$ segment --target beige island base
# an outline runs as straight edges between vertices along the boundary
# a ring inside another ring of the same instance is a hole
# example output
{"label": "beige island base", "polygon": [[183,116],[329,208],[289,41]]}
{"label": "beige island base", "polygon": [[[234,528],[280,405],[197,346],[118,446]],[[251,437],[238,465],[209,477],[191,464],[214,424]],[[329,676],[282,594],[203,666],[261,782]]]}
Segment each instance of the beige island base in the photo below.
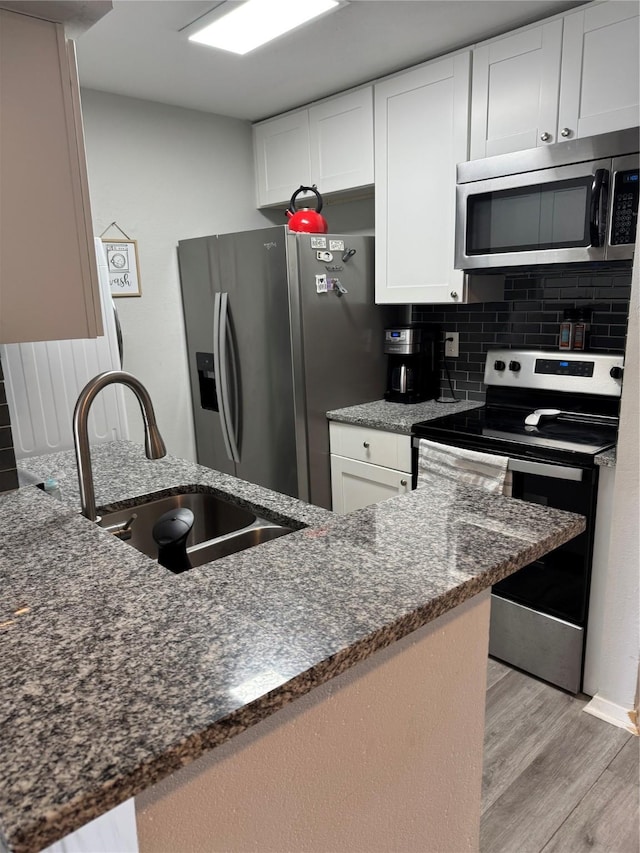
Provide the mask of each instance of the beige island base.
{"label": "beige island base", "polygon": [[135,803],[140,853],[278,851],[304,851],[308,853],[457,852],[478,850],[486,672],[490,599],[487,590],[330,680],[136,797]]}

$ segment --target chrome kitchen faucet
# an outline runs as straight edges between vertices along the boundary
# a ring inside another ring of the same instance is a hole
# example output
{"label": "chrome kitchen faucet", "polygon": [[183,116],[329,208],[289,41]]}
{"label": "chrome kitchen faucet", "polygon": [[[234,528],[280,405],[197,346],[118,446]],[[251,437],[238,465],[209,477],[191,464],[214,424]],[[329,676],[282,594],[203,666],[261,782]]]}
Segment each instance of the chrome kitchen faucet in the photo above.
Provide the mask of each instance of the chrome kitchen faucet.
{"label": "chrome kitchen faucet", "polygon": [[90,380],[80,393],[74,409],[73,422],[74,443],[77,463],[82,515],[95,522],[97,517],[88,433],[88,417],[90,408],[97,394],[108,385],[120,383],[130,388],[135,394],[140,404],[145,430],[145,450],[147,458],[152,459],[163,458],[166,454],[166,448],[157,426],[153,407],[149,393],[139,380],[131,374],[123,371],[112,370],[101,373]]}

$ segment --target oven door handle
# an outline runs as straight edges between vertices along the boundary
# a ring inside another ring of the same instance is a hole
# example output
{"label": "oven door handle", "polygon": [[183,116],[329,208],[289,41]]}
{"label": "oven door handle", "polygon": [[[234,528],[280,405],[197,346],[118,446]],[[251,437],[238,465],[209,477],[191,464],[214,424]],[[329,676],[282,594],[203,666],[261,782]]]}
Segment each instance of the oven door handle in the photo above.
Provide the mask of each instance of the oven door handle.
{"label": "oven door handle", "polygon": [[[584,469],[547,463],[530,461],[513,458],[509,458],[508,467],[508,471],[515,472],[524,473],[577,482],[581,482],[583,478]],[[412,439],[412,447],[418,449],[420,438],[414,436]],[[479,451],[485,453],[488,451]],[[454,447],[457,445],[450,445]]]}
{"label": "oven door handle", "polygon": [[569,481],[581,482],[583,478],[584,469],[552,464],[509,458],[508,471],[531,474]]}

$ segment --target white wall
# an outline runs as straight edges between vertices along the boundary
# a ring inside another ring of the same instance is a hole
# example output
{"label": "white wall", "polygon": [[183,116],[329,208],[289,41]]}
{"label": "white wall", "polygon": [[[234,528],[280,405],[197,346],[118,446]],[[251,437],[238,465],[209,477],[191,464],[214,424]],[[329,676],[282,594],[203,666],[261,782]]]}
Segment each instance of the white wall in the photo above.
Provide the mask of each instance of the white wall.
{"label": "white wall", "polygon": [[[124,368],[138,377],[148,388],[156,409],[157,419],[169,453],[188,459],[195,459],[195,451],[185,339],[176,249],[179,239],[265,226],[271,223],[255,209],[251,126],[243,121],[90,90],[82,90],[82,100],[91,202],[95,233],[99,235],[114,219],[138,244],[143,296],[116,300],[125,339]],[[143,442],[141,417],[134,397],[126,393],[132,440]]]}
{"label": "white wall", "polygon": [[600,679],[598,691],[585,710],[595,715],[638,734],[638,680],[640,661],[640,390],[640,234],[636,246],[626,350],[624,379],[621,405],[608,565],[608,576],[603,611],[602,649],[599,663]]}

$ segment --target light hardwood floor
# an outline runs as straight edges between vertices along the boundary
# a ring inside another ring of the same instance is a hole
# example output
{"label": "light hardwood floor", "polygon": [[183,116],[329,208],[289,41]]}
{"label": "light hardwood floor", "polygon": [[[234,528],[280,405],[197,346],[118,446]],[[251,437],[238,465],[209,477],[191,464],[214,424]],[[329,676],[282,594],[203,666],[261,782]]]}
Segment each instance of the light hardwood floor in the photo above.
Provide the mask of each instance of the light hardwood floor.
{"label": "light hardwood floor", "polygon": [[639,853],[640,738],[582,712],[588,697],[571,695],[491,659],[488,670],[480,853]]}

